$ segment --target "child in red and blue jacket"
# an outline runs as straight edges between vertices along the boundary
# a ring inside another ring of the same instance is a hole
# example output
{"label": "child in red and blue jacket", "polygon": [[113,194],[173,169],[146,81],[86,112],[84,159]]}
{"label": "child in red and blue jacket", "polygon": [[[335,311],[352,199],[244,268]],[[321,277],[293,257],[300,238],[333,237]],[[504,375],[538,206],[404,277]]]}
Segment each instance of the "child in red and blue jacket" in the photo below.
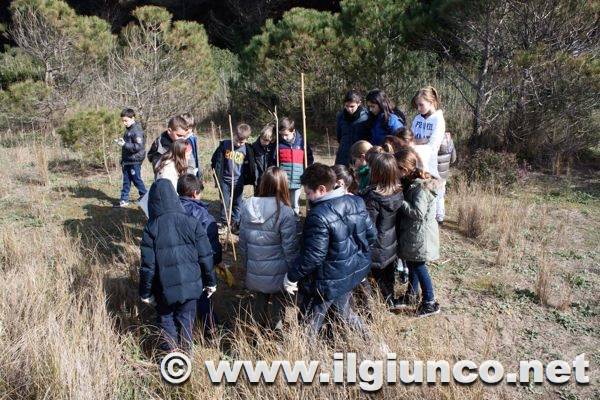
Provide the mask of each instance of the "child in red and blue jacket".
{"label": "child in red and blue jacket", "polygon": [[314,161],[312,150],[310,145],[304,143],[303,136],[295,127],[294,121],[290,118],[284,117],[279,122],[279,145],[276,153],[273,154],[273,164],[276,163],[277,152],[279,157],[279,167],[286,172],[288,179],[290,195],[290,199],[292,203],[292,207],[296,215],[299,215],[299,200],[301,192],[301,186],[300,179],[304,171],[304,151],[307,151],[307,160],[308,166],[312,165]]}

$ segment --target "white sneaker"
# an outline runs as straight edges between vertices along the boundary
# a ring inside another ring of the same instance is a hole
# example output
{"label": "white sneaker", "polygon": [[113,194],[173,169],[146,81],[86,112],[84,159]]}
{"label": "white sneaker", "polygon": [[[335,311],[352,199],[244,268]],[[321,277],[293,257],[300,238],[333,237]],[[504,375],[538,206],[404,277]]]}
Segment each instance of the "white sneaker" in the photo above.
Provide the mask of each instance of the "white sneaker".
{"label": "white sneaker", "polygon": [[119,207],[121,208],[129,206],[130,203],[127,201],[125,201],[121,200],[118,204],[118,205],[113,206],[115,207]]}

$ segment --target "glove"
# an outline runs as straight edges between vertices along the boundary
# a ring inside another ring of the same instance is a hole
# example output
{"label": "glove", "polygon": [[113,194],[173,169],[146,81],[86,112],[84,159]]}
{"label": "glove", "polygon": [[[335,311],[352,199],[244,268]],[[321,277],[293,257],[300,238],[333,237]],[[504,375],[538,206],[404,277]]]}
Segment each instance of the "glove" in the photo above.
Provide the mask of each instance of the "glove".
{"label": "glove", "polygon": [[284,277],[283,286],[284,290],[290,294],[290,295],[294,295],[297,290],[298,290],[297,283],[298,282],[291,282],[288,278],[288,277],[287,273]]}
{"label": "glove", "polygon": [[125,143],[124,139],[123,138],[119,138],[114,140],[117,145],[123,147]]}
{"label": "glove", "polygon": [[204,290],[207,294],[207,298],[209,298],[216,292],[217,288],[216,286],[209,286],[205,288],[204,289]]}
{"label": "glove", "polygon": [[152,306],[156,306],[157,304],[153,295],[149,296],[151,297],[145,298],[141,298],[141,301],[146,304]]}

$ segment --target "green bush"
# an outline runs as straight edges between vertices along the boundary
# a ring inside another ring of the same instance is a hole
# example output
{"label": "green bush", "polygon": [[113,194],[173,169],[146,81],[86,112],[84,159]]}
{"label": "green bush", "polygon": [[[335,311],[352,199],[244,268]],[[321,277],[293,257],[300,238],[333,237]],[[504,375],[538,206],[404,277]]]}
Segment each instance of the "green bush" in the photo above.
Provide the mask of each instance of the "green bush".
{"label": "green bush", "polygon": [[121,136],[123,128],[118,113],[107,110],[85,110],[76,114],[66,122],[64,126],[56,132],[61,136],[63,144],[67,147],[81,153],[88,162],[97,165],[102,165],[104,161],[104,157],[110,158],[109,155],[115,152],[116,145],[114,147],[113,139]]}
{"label": "green bush", "polygon": [[518,178],[519,166],[515,154],[484,149],[480,149],[468,160],[463,169],[469,182],[476,182],[481,183],[487,186],[512,186],[517,182]]}
{"label": "green bush", "polygon": [[0,127],[6,128],[11,127],[16,128],[39,123],[44,121],[47,117],[46,111],[44,106],[52,90],[41,81],[24,80],[26,81],[14,83],[8,86],[6,90],[0,90]]}
{"label": "green bush", "polygon": [[30,79],[33,80],[43,80],[44,76],[44,70],[42,65],[37,62],[31,57],[18,48],[12,48],[8,47],[4,52],[0,53],[0,87],[4,88],[13,83]]}

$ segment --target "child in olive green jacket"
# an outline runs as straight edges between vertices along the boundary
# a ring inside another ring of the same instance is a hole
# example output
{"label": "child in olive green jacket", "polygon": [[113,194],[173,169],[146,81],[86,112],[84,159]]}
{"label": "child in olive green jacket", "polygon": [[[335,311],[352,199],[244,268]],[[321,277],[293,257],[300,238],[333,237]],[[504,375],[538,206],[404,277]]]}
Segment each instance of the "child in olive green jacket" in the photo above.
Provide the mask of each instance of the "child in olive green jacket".
{"label": "child in olive green jacket", "polygon": [[438,224],[435,218],[436,208],[436,200],[439,181],[417,167],[419,160],[418,156],[413,149],[404,149],[395,155],[401,173],[404,196],[404,200],[399,208],[398,217],[398,257],[406,261],[409,269],[409,284],[406,294],[396,302],[394,309],[401,309],[415,304],[418,297],[419,285],[422,292],[422,299],[417,309],[418,316],[428,316],[439,312],[439,305],[435,300],[433,286],[426,263],[439,258],[439,235]]}

